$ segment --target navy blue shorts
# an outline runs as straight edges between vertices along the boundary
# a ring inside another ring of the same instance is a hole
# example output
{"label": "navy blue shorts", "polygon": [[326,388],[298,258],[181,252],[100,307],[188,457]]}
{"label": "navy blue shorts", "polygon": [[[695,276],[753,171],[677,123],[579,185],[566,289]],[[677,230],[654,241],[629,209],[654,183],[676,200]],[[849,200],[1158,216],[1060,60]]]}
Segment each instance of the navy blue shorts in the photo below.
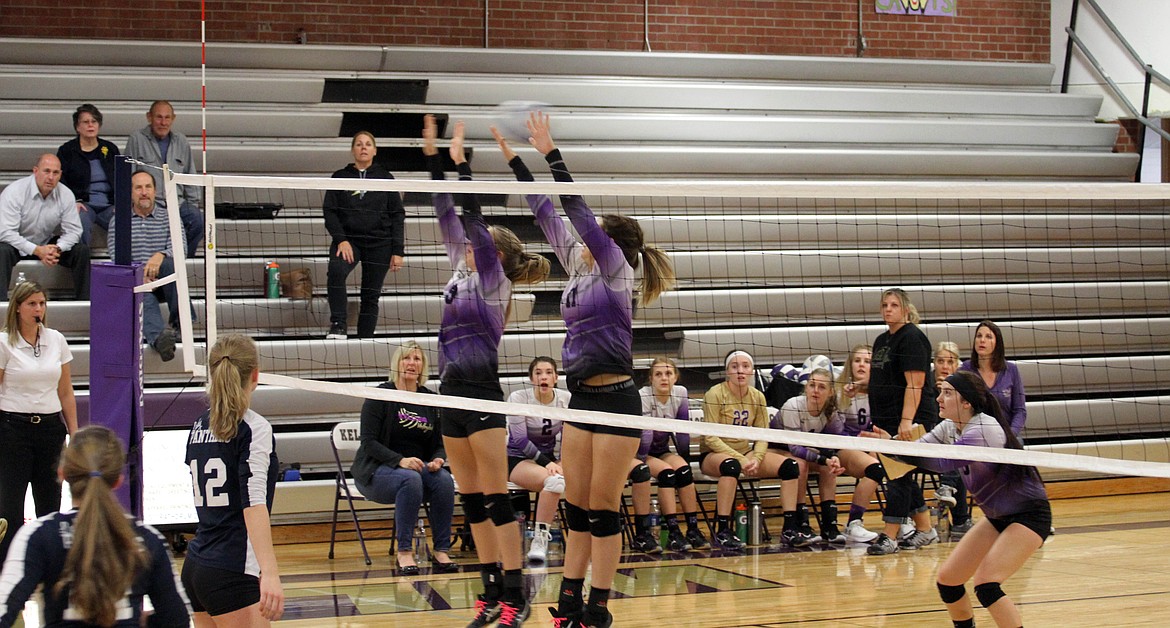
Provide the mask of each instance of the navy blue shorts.
{"label": "navy blue shorts", "polygon": [[[466,438],[472,434],[480,431],[499,428],[506,429],[507,425],[505,415],[460,408],[444,408],[442,417],[441,432],[443,436],[455,438]],[[498,386],[493,390],[466,385],[442,383],[440,389],[440,394],[492,401],[504,401],[503,393]]]}
{"label": "navy blue shorts", "polygon": [[224,615],[259,603],[260,599],[259,578],[248,574],[199,565],[195,562],[189,559],[184,562],[181,575],[181,579],[194,612],[205,612],[212,616]]}

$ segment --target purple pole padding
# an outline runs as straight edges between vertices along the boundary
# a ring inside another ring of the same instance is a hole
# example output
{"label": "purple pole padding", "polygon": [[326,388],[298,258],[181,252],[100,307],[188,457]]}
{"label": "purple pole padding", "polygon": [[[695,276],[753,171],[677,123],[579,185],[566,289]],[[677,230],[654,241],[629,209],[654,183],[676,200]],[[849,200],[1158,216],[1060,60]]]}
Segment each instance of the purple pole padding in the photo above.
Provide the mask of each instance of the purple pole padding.
{"label": "purple pole padding", "polygon": [[128,445],[126,480],[116,493],[123,506],[136,517],[141,518],[143,514],[142,458],[141,447],[143,431],[142,362],[142,294],[132,290],[143,282],[143,265],[138,263],[127,266],[96,262],[91,269],[90,365],[89,423],[109,427]]}

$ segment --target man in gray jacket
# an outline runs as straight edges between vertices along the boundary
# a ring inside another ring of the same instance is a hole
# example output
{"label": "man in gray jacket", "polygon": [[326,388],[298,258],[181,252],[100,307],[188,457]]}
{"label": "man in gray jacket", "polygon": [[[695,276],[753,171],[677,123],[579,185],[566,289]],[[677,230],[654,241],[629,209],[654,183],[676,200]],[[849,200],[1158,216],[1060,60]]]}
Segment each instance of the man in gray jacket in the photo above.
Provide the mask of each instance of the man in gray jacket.
{"label": "man in gray jacket", "polygon": [[[190,145],[185,135],[171,129],[176,117],[172,106],[168,101],[160,100],[154,102],[146,115],[149,125],[130,134],[124,153],[129,157],[153,167],[135,165],[135,171],[149,171],[155,179],[155,188],[160,194],[165,189],[161,169],[165,164],[173,173],[195,174]],[[202,198],[201,188],[194,186],[178,186],[178,193],[180,206],[178,210],[184,229],[186,241],[185,249],[188,257],[194,256],[203,240],[204,218],[201,210]]]}

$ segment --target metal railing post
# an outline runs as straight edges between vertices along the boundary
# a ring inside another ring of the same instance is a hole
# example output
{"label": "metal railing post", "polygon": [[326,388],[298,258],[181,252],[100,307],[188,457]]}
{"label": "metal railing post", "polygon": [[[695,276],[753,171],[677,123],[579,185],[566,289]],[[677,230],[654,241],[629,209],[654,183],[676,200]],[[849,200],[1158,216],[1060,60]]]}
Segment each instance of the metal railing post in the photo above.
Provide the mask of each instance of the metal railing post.
{"label": "metal railing post", "polygon": [[[1067,38],[1066,49],[1062,78],[1061,93],[1067,93],[1070,75],[1071,58],[1073,51],[1074,44],[1071,35]],[[1070,19],[1068,29],[1071,31],[1075,31],[1079,5],[1079,0],[1073,0]]]}

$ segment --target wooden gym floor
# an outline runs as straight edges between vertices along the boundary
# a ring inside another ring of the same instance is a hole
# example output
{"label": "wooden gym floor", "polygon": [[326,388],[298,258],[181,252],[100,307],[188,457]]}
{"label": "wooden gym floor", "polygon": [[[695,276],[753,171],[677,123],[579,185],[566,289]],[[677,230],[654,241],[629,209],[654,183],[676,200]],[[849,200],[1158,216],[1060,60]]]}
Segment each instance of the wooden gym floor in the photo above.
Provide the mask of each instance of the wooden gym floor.
{"label": "wooden gym floor", "polygon": [[[765,546],[736,557],[709,551],[665,554],[658,558],[625,554],[611,603],[617,626],[672,626],[700,628],[805,626],[886,627],[951,626],[934,585],[938,565],[948,556],[954,544],[946,543],[884,557],[866,556],[864,546],[787,551]],[[1003,588],[1020,606],[1027,626],[1170,626],[1170,492],[1053,500],[1056,534]],[[403,578],[393,575],[387,540],[370,542],[374,566],[366,569],[357,542],[342,543],[334,560],[327,560],[328,544],[312,543],[281,545],[277,548],[287,600],[284,627],[462,627],[470,618],[479,579],[477,572]],[[551,567],[526,570],[527,585],[533,597],[533,614],[528,626],[549,626],[547,607],[555,601],[561,570],[555,561]],[[979,626],[992,626],[989,614],[977,607],[976,619]],[[865,520],[871,529],[878,527],[879,514],[870,512]],[[454,554],[459,562],[472,562],[472,556]]]}

